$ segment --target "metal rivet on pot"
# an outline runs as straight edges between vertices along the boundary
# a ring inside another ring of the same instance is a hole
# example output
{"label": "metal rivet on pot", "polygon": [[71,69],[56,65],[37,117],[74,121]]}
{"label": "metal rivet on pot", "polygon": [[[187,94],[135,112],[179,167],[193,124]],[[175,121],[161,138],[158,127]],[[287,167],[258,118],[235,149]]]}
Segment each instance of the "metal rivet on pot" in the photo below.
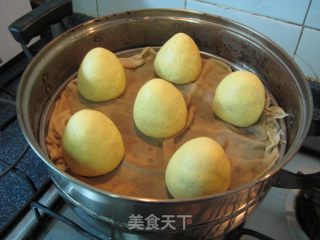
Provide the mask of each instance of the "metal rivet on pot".
{"label": "metal rivet on pot", "polygon": [[95,38],[94,36],[94,42],[100,42],[100,37],[96,36]]}
{"label": "metal rivet on pot", "polygon": [[46,73],[45,73],[42,78],[43,83],[47,83],[46,82],[48,78],[48,74]]}
{"label": "metal rivet on pot", "polygon": [[292,117],[290,118],[289,119],[288,124],[289,128],[293,125],[293,121]]}
{"label": "metal rivet on pot", "polygon": [[227,43],[227,44],[224,45],[224,46],[227,51],[231,51],[232,50],[232,46],[231,45]]}
{"label": "metal rivet on pot", "polygon": [[49,93],[51,92],[51,88],[50,85],[46,85],[45,88],[46,93],[50,94]]}

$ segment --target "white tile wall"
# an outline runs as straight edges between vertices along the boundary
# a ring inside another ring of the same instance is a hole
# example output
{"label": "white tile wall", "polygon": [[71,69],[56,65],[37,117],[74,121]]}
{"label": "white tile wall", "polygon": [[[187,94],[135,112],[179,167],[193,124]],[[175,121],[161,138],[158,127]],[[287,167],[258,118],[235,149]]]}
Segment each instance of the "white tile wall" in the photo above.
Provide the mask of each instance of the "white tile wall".
{"label": "white tile wall", "polygon": [[[320,0],[221,0],[124,0],[72,0],[74,4],[74,11],[92,16],[101,16],[131,10],[149,8],[172,8],[189,9],[208,13],[232,19],[250,27],[265,35],[275,42],[288,52],[297,62],[308,76],[314,76],[309,66],[320,76],[320,48],[317,43],[320,42]],[[302,28],[304,30],[302,35]]]}
{"label": "white tile wall", "polygon": [[75,12],[85,14],[93,17],[97,17],[98,15],[97,4],[96,0],[72,0],[73,10]]}
{"label": "white tile wall", "polygon": [[320,0],[312,0],[305,24],[307,26],[319,29],[320,31]]}
{"label": "white tile wall", "polygon": [[[10,60],[17,55],[22,51],[21,47],[18,42],[15,41],[8,29],[8,25],[9,25],[22,16],[32,10],[29,1],[13,0],[10,1],[0,1],[0,19],[1,17],[0,24],[0,66],[1,66]],[[31,43],[35,43],[32,40]],[[38,40],[39,38],[35,39]]]}
{"label": "white tile wall", "polygon": [[304,28],[295,58],[296,61],[300,66],[303,70],[307,76],[320,78],[320,49],[319,45],[320,41],[320,31],[315,30],[306,28]]}
{"label": "white tile wall", "polygon": [[214,5],[209,4],[197,1],[187,0],[186,8],[188,9],[205,12],[216,15],[221,16],[232,19],[236,21],[244,24],[260,32],[268,37],[278,44],[284,49],[292,56],[294,55],[294,52],[297,45],[302,27],[300,26],[290,24],[280,21],[268,18],[261,16],[254,15],[247,13],[228,9],[224,8],[220,8]]}
{"label": "white tile wall", "polygon": [[225,7],[231,7],[236,9],[240,9],[244,11],[258,14],[275,18],[295,23],[302,24],[305,17],[306,13],[310,0],[232,0],[203,0],[206,2],[216,4],[220,7],[224,8]]}
{"label": "white tile wall", "polygon": [[110,0],[97,0],[98,8],[99,13],[98,11],[99,16],[110,15],[108,14],[123,12],[130,10],[149,8],[178,8],[183,9],[185,6],[185,0],[131,0],[129,1],[125,0],[116,0],[118,1]]}

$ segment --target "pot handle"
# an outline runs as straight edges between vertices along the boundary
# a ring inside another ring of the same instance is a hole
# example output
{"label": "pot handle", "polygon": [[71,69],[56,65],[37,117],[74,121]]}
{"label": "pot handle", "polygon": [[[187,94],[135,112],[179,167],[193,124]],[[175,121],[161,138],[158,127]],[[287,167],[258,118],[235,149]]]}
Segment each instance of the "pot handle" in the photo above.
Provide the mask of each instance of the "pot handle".
{"label": "pot handle", "polygon": [[311,124],[309,130],[308,135],[311,136],[320,136],[320,83],[317,81],[307,80],[312,94],[314,108],[313,112],[313,116]]}
{"label": "pot handle", "polygon": [[[294,189],[320,188],[320,171],[312,174],[293,173],[286,170],[282,169],[271,179],[272,186],[281,188]],[[308,80],[308,84],[311,90],[314,106],[312,121],[308,132],[308,136],[320,136],[320,100],[319,102],[320,96],[320,84],[317,82]],[[320,146],[316,146],[316,151],[319,151]],[[308,150],[310,146],[303,146]]]}
{"label": "pot handle", "polygon": [[[304,174],[300,172],[296,173],[291,172],[283,169],[282,169],[272,178],[271,182],[273,187],[283,188],[290,189],[301,189],[320,188],[320,171],[315,173],[309,174]],[[319,136],[320,132],[320,122],[314,115],[308,134],[310,136]],[[315,116],[315,111],[314,114]]]}
{"label": "pot handle", "polygon": [[271,183],[273,187],[283,188],[290,189],[305,189],[316,188],[320,188],[320,172],[318,172],[310,174],[303,174],[299,172],[297,173],[293,173],[289,171],[282,169],[272,178]]}
{"label": "pot handle", "polygon": [[319,118],[316,119],[314,118],[311,123],[308,133],[308,136],[320,136],[320,115]]}
{"label": "pot handle", "polygon": [[20,43],[24,51],[29,59],[33,57],[27,46],[31,39],[38,36],[46,30],[50,25],[61,22],[63,18],[71,14],[72,14],[72,0],[50,0],[39,6],[15,21],[11,24],[10,24],[8,28],[13,37],[16,41]]}

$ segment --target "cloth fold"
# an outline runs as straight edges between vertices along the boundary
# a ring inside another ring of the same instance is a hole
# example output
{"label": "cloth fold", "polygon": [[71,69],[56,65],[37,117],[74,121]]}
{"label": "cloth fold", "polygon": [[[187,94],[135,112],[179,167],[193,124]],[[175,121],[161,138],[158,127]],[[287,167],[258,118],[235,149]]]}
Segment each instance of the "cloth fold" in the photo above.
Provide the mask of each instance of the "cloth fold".
{"label": "cloth fold", "polygon": [[[152,63],[157,53],[151,48],[146,48],[136,55],[119,59],[125,68],[127,85],[124,93],[116,99],[100,103],[89,102],[80,96],[78,92],[76,79],[70,81],[55,103],[49,122],[46,144],[50,159],[61,169],[89,184],[107,191],[124,195],[160,199],[165,199],[169,197],[165,185],[164,176],[167,163],[175,151],[184,143],[193,138],[203,136],[211,137],[223,147],[231,163],[232,174],[231,189],[238,187],[262,176],[275,164],[279,157],[279,144],[283,131],[280,126],[279,119],[286,117],[286,113],[279,107],[272,105],[268,94],[266,94],[266,103],[264,111],[259,121],[252,126],[245,128],[237,128],[221,120],[213,113],[211,105],[215,90],[220,81],[233,70],[228,65],[218,59],[203,59],[201,74],[195,82],[188,84],[176,86],[184,95],[188,109],[188,119],[185,128],[173,137],[166,139],[152,139],[143,135],[135,128],[133,120],[133,104],[138,91],[145,82],[156,77]],[[125,148],[125,156],[120,166],[111,173],[103,176],[88,178],[76,175],[68,167],[63,158],[62,140],[63,132],[69,118],[76,112],[86,108],[94,109],[104,113],[116,124],[123,137]]]}

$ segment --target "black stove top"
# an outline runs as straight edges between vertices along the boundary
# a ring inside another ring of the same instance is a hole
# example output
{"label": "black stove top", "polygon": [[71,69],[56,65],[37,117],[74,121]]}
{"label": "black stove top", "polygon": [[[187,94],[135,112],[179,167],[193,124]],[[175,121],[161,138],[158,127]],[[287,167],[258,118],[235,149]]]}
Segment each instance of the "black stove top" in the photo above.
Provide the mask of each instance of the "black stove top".
{"label": "black stove top", "polygon": [[310,239],[320,239],[320,190],[318,189],[308,189],[304,190],[301,190],[297,197],[296,202],[296,213],[299,224]]}
{"label": "black stove top", "polygon": [[[26,68],[30,60],[29,60],[22,51],[20,54],[0,68],[0,197],[0,233],[11,223],[12,223],[23,209],[28,208],[36,193],[50,181],[46,166],[41,160],[33,151],[29,146],[23,135],[18,122],[16,112],[16,95],[20,79],[23,72]],[[62,19],[66,30],[91,18],[80,14],[73,14]],[[29,49],[31,54],[34,55],[52,39],[52,35],[43,34],[39,41],[32,45]]]}
{"label": "black stove top", "polygon": [[[17,119],[15,99],[18,86],[21,75],[28,64],[28,59],[22,54],[21,54],[0,69],[0,197],[0,235],[9,229],[26,209],[30,209],[30,205],[40,193],[40,195],[51,183],[46,166],[41,160],[32,150],[24,138]],[[254,236],[260,239],[271,239],[256,232],[241,227],[224,238],[226,239],[239,239],[243,234]],[[80,16],[73,16],[69,25],[71,27],[88,19],[88,18]],[[30,50],[35,55],[47,41],[42,39]],[[310,142],[316,142],[315,147],[320,141],[318,136]],[[62,218],[62,221],[66,220]]]}
{"label": "black stove top", "polygon": [[[21,54],[9,65],[0,71],[0,192],[1,196],[0,201],[0,236],[5,233],[16,224],[17,219],[21,217],[22,213],[30,210],[30,205],[37,209],[39,208],[46,211],[49,215],[57,218],[65,223],[69,224],[67,219],[55,214],[51,209],[43,208],[38,203],[38,196],[42,194],[52,184],[49,177],[46,166],[28,145],[20,129],[16,114],[15,98],[20,78],[22,73],[28,64],[28,60]],[[270,240],[270,238],[252,230],[243,228],[242,226],[224,237],[224,239],[238,239],[244,235],[253,236],[258,239],[265,239]],[[83,232],[83,229],[79,229],[74,223],[70,223],[78,231]],[[92,239],[91,235],[84,233],[88,235],[88,238]],[[305,198],[301,197],[304,202]],[[311,230],[315,228],[311,227]]]}
{"label": "black stove top", "polygon": [[18,214],[21,209],[30,202],[33,196],[49,179],[46,166],[36,155],[31,149],[25,139],[20,129],[16,114],[15,96],[16,94],[20,77],[28,62],[26,58],[22,56],[18,56],[14,63],[1,70],[0,75],[0,197],[0,231],[4,229]]}

